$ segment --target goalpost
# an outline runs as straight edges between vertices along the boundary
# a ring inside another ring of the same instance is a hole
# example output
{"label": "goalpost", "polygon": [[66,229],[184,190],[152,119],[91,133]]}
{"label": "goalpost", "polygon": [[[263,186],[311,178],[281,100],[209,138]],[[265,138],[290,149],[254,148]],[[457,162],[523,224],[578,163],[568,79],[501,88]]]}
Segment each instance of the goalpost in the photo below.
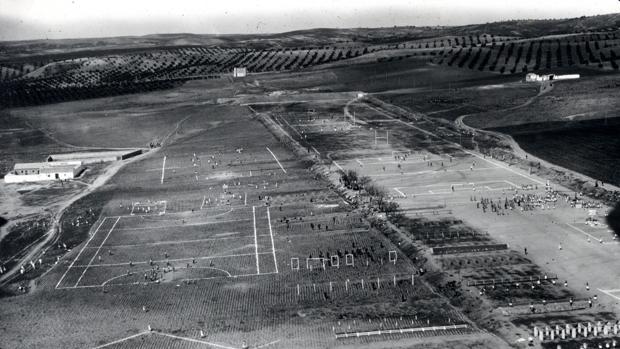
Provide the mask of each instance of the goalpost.
{"label": "goalpost", "polygon": [[291,259],[291,269],[294,271],[299,271],[299,258],[294,257],[292,258]]}
{"label": "goalpost", "polygon": [[309,270],[313,270],[319,268],[323,268],[321,269],[325,270],[325,265],[326,261],[325,258],[320,258],[316,257],[314,258],[306,258],[306,268]]}
{"label": "goalpost", "polygon": [[389,253],[389,261],[393,263],[394,264],[396,264],[397,258],[397,252],[394,250],[390,250]]}
{"label": "goalpost", "polygon": [[354,258],[353,254],[346,254],[345,257],[345,264],[348,266],[354,266]]}

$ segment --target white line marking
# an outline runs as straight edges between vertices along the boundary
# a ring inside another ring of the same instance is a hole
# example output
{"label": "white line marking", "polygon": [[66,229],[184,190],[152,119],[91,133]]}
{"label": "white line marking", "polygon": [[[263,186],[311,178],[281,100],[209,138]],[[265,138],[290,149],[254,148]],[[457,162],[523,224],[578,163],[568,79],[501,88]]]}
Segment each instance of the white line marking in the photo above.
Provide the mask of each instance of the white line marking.
{"label": "white line marking", "polygon": [[[65,289],[69,290],[87,288],[101,288],[101,285],[80,285],[82,286],[70,287],[60,287],[57,289],[61,290]],[[243,277],[260,276],[276,274],[273,272],[268,272],[266,273],[261,273],[260,275],[256,274],[245,274],[233,275],[232,278],[239,278]],[[155,282],[134,282],[132,283],[115,284],[112,286],[124,286],[131,285],[150,284]],[[208,280],[226,277],[227,278],[229,277],[227,276],[216,277],[194,278],[191,280]]]}
{"label": "white line marking", "polygon": [[333,161],[333,164],[337,167],[342,171],[344,171],[344,169],[335,161]]}
{"label": "white line marking", "polygon": [[592,238],[593,239],[598,242],[598,241],[602,241],[602,239],[584,231],[581,229],[576,227],[569,223],[565,223],[569,226],[575,230],[582,233],[583,234],[587,236]]}
{"label": "white line marking", "polygon": [[397,188],[393,188],[394,190],[400,194],[403,198],[407,198],[407,195]]}
{"label": "white line marking", "polygon": [[[183,227],[199,226],[206,225],[219,224],[237,222],[244,221],[248,221],[251,219],[238,219],[218,221],[208,222],[191,223],[187,223],[182,225],[177,224],[175,225],[169,225],[154,227],[144,227],[124,228],[120,228],[116,231],[126,231],[145,230],[149,230],[164,229],[176,227],[176,228]],[[128,217],[127,215],[122,217]],[[135,218],[136,216],[130,217]],[[228,211],[224,213],[228,213]]]}
{"label": "white line marking", "polygon": [[280,342],[280,340],[276,340],[274,341],[260,345],[256,347],[258,349]]}
{"label": "white line marking", "polygon": [[620,297],[617,296],[612,294],[612,292],[616,292],[620,291],[620,290],[606,290],[598,289],[598,290],[611,297],[617,299],[615,300],[620,300]]}
{"label": "white line marking", "polygon": [[[153,263],[157,263],[169,261],[170,262],[179,262],[190,261],[194,259],[199,260],[205,260],[221,258],[228,258],[237,257],[254,256],[256,253],[248,253],[246,254],[237,254],[216,256],[210,256],[190,258],[167,259],[163,260],[153,260]],[[88,268],[105,267],[109,267],[129,265],[127,261],[122,263],[97,264],[92,265]],[[148,264],[151,262],[149,261],[145,261],[143,262],[131,262],[135,265]],[[86,268],[88,265],[75,265],[74,268]],[[271,254],[271,252],[258,252],[259,255],[267,254]],[[265,236],[264,234],[260,236]],[[266,273],[260,274],[262,275]]]}
{"label": "white line marking", "polygon": [[286,171],[280,162],[277,158],[275,154],[267,147],[265,148],[269,151],[276,161],[281,168],[284,173],[286,173]]}
{"label": "white line marking", "polygon": [[255,248],[256,264],[257,274],[260,274],[259,261],[258,251],[257,238],[256,218],[255,211],[255,206],[253,206],[253,224],[254,236]]}
{"label": "white line marking", "polygon": [[271,240],[273,256],[274,260],[275,270],[276,273],[279,273],[278,270],[277,260],[275,250],[275,246],[274,241],[272,228],[270,214],[270,210],[268,206],[267,208],[267,212],[268,222]]}
{"label": "white line marking", "polygon": [[514,187],[514,188],[518,188],[519,187],[515,184],[507,180],[504,180],[504,182]]}
{"label": "white line marking", "polygon": [[355,159],[356,162],[362,166],[363,166],[363,164],[359,159]]}
{"label": "white line marking", "polygon": [[320,152],[313,146],[311,146],[312,149],[319,155],[320,155]]}
{"label": "white line marking", "polygon": [[613,289],[609,290],[600,290],[604,292],[608,292],[615,293],[620,292],[620,289]]}
{"label": "white line marking", "polygon": [[434,174],[457,172],[467,173],[470,172],[487,170],[502,169],[498,167],[490,167],[488,168],[479,168],[471,170],[459,169],[461,170],[429,170],[414,172],[406,172],[402,173],[398,172],[393,173],[389,173],[369,174],[368,177],[395,177],[411,175]]}
{"label": "white line marking", "polygon": [[75,258],[71,263],[69,267],[62,276],[55,288],[57,289],[60,284],[70,269],[71,269],[86,247],[94,237],[98,233],[99,229],[107,218],[106,216],[101,222],[93,234],[87,242],[82,248],[78,254]]}
{"label": "white line marking", "polygon": [[162,183],[163,185],[165,173],[165,168],[166,156],[164,156],[162,166],[161,185]]}
{"label": "white line marking", "polygon": [[247,206],[247,192],[244,192],[244,205]]}
{"label": "white line marking", "polygon": [[94,349],[99,349],[103,348],[116,344],[121,343],[130,339],[138,337],[150,333],[149,331],[144,331],[118,340],[108,343],[95,347],[91,348]]}
{"label": "white line marking", "polygon": [[[222,240],[237,239],[251,238],[251,236],[223,236],[225,237],[209,238],[198,239],[186,240],[176,240],[164,241],[150,242],[130,244],[108,245],[106,247],[111,249],[114,248],[127,248],[136,247],[153,246],[173,244],[180,244],[201,242]],[[239,232],[231,232],[228,234],[242,234]],[[90,249],[94,249],[98,247],[86,247]]]}
{"label": "white line marking", "polygon": [[202,210],[204,206],[206,200],[206,196],[207,195],[203,196],[203,200],[200,207],[200,210]]}
{"label": "white line marking", "polygon": [[158,332],[152,332],[155,334],[172,338],[188,341],[190,342],[204,344],[219,348],[226,349],[236,349],[236,348],[228,346],[218,344],[199,340],[175,335]]}
{"label": "white line marking", "polygon": [[105,243],[108,238],[116,225],[120,219],[120,217],[119,216],[100,245],[84,270],[78,279],[74,287],[77,286],[85,274],[88,269],[91,265],[95,258],[98,254],[101,248]]}

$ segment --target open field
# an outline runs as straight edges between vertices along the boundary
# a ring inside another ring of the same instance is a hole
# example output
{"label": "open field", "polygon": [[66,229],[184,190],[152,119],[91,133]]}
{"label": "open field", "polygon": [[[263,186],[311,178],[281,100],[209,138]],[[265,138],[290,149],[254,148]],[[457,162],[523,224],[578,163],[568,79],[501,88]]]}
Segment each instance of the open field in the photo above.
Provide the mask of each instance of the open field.
{"label": "open field", "polygon": [[494,129],[510,135],[521,145],[523,149],[539,157],[561,166],[580,172],[604,182],[620,186],[620,169],[615,165],[619,163],[620,145],[617,136],[620,131],[620,118],[611,118],[562,123],[558,122],[552,123],[530,124]]}
{"label": "open field", "polygon": [[[601,284],[600,291],[612,283],[607,267],[603,273],[599,267],[607,264],[611,252],[614,256],[618,246],[616,241],[611,241],[606,226],[594,227],[581,223],[587,216],[586,212],[570,206],[566,200],[571,194],[557,194],[557,199],[546,201],[545,180],[518,169],[513,169],[493,159],[453,146],[447,148],[451,134],[435,130],[429,132],[425,121],[405,121],[394,118],[374,107],[366,107],[361,103],[352,104],[356,125],[352,124],[353,120],[333,113],[333,106],[304,105],[276,106],[273,111],[274,119],[294,137],[298,137],[319,154],[329,154],[333,169],[353,170],[381,185],[398,204],[406,216],[421,220],[456,216],[478,232],[471,240],[459,225],[447,224],[443,229],[440,225],[430,232],[425,224],[403,223],[402,227],[413,234],[413,239],[424,241],[427,246],[466,246],[493,243],[494,239],[507,242],[513,251],[477,253],[455,257],[443,257],[436,261],[442,268],[450,270],[450,277],[467,285],[488,285],[475,287],[494,307],[552,301],[569,304],[567,300],[591,297],[593,293],[563,287],[565,278],[568,284]],[[571,266],[565,262],[583,254],[585,247],[588,252],[587,262]],[[611,295],[600,300],[610,304],[617,300]],[[506,279],[511,286],[500,286]],[[539,239],[543,234],[554,238]],[[602,220],[608,207],[599,216]],[[522,283],[520,287],[514,288],[514,283]],[[535,205],[525,205],[528,200]],[[498,263],[504,264],[501,268],[497,268]],[[303,109],[314,111],[303,113]],[[527,256],[522,255],[525,248]]]}
{"label": "open field", "polygon": [[[201,341],[238,348],[245,341],[254,345],[270,343],[272,347],[321,347],[360,343],[351,339],[337,340],[334,332],[403,328],[401,317],[408,317],[408,327],[463,325],[455,329],[442,328],[421,334],[368,336],[363,343],[415,343],[424,337],[447,336],[460,343],[493,343],[495,339],[478,333],[477,329],[420,281],[413,263],[395,246],[355,212],[300,160],[265,130],[245,107],[222,106],[208,118],[191,115],[181,126],[175,142],[162,148],[158,154],[125,166],[101,191],[109,192],[100,219],[94,223],[86,241],[70,251],[52,270],[39,280],[33,294],[3,300],[3,317],[20,328],[38,330],[42,336],[27,337],[28,345],[38,346],[43,342],[66,347],[94,347],[120,340],[114,347],[129,347],[149,325],[161,334],[145,337],[156,346],[181,345],[192,347]],[[38,324],[17,316],[30,307],[44,307],[44,314]],[[25,338],[16,327],[1,334],[10,343]],[[367,323],[362,327],[342,324],[343,318]],[[72,319],[60,322],[50,320],[71,313]],[[57,335],[71,329],[70,339]],[[199,335],[200,329],[208,334],[203,339]],[[99,328],[93,336],[92,326]],[[111,324],[109,318],[120,319]]]}
{"label": "open field", "polygon": [[[620,243],[613,235],[619,210],[553,182],[538,166],[509,163],[510,146],[459,127],[459,122],[512,135],[531,154],[612,184],[617,182],[617,91],[618,15],[608,17],[495,24],[459,27],[408,27],[369,29],[328,29],[256,36],[159,36],[100,39],[100,51],[81,47],[79,42],[33,43],[39,50],[8,43],[6,51],[24,53],[0,58],[0,104],[11,107],[0,114],[0,170],[5,171],[19,161],[43,161],[49,153],[120,148],[150,148],[144,155],[108,164],[93,164],[76,181],[0,186],[0,271],[7,280],[0,291],[0,347],[55,348],[390,348],[577,348],[584,343],[603,346],[618,338],[611,326],[620,320]],[[581,72],[582,80],[558,83],[541,94],[540,85],[522,83],[524,71]],[[558,338],[574,327],[590,331],[589,337]],[[251,74],[241,79],[228,76],[234,66],[247,66]],[[534,335],[534,327],[555,329],[554,334]],[[31,247],[47,237],[49,241],[28,258]],[[9,278],[2,266],[16,271]]]}

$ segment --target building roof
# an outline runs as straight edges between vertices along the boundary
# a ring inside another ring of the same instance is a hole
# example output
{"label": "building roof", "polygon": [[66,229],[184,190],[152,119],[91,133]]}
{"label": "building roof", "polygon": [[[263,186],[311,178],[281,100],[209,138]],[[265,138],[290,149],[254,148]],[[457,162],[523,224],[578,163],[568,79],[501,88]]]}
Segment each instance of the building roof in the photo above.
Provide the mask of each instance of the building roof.
{"label": "building roof", "polygon": [[48,156],[55,160],[83,159],[118,156],[119,157],[125,155],[130,154],[138,150],[138,148],[134,149],[123,150],[111,151],[86,152],[80,152],[57,154],[52,154]]}
{"label": "building roof", "polygon": [[67,169],[72,170],[76,168],[81,166],[81,161],[61,161],[57,162],[49,162],[27,163],[16,163],[13,170],[29,170],[33,169],[44,170],[56,170]]}

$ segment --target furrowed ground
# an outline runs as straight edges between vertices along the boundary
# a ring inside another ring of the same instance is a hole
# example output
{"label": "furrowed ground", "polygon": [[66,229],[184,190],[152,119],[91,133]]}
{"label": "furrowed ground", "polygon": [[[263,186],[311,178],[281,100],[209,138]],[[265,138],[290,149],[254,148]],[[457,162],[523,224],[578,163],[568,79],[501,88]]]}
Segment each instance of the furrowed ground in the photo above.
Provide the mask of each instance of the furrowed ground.
{"label": "furrowed ground", "polygon": [[[13,324],[2,336],[9,345],[72,347],[94,347],[131,337],[108,347],[122,348],[135,346],[164,347],[179,345],[198,347],[203,342],[233,347],[268,344],[272,347],[328,347],[360,344],[357,340],[335,337],[354,332],[442,326],[425,332],[397,333],[368,337],[363,342],[384,346],[413,345],[427,342],[426,337],[444,336],[455,343],[492,343],[494,339],[477,331],[475,326],[418,279],[416,267],[399,248],[372,227],[331,189],[328,182],[310,169],[311,162],[299,159],[272,136],[246,107],[214,106],[207,117],[192,116],[185,121],[175,136],[176,141],[154,155],[124,167],[102,190],[109,193],[108,199],[86,242],[76,247],[39,281],[36,291],[27,296],[3,300],[3,319]],[[156,332],[141,333],[150,325]],[[39,321],[21,314],[36,314]],[[28,336],[34,330],[39,336]]]}

